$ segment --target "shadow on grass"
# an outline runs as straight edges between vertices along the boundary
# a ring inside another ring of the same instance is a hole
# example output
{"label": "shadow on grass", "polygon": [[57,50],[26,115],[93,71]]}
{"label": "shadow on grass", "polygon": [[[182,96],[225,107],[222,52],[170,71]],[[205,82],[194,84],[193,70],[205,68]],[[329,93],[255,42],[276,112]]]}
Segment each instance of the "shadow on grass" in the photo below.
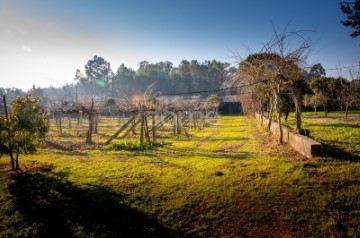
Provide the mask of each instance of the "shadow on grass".
{"label": "shadow on grass", "polygon": [[16,174],[12,176],[13,183],[10,185],[9,190],[14,199],[14,207],[22,216],[24,229],[28,231],[32,229],[30,237],[179,237],[180,235],[174,231],[164,227],[156,220],[121,203],[124,198],[123,195],[113,192],[103,187],[97,186],[89,188],[81,188],[65,180],[66,174],[45,173],[35,173],[31,174]]}
{"label": "shadow on grass", "polygon": [[327,157],[331,157],[338,160],[348,161],[355,162],[360,162],[360,156],[356,154],[351,153],[333,145],[331,145],[327,143],[322,142],[321,141],[322,145],[323,156]]}
{"label": "shadow on grass", "polygon": [[327,124],[323,123],[310,123],[312,124],[308,123],[313,127],[324,127],[339,128],[343,128],[347,129],[348,128],[356,128],[356,129],[360,128],[360,125],[356,125],[343,123],[325,123]]}

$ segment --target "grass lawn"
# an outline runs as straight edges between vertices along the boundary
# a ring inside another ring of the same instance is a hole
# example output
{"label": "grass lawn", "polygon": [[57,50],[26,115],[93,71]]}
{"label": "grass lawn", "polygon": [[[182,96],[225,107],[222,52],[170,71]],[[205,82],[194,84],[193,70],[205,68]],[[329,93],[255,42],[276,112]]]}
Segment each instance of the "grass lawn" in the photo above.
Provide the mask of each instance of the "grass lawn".
{"label": "grass lawn", "polygon": [[[319,112],[316,114],[313,112],[307,112],[303,113],[303,128],[310,130],[310,136],[324,145],[325,156],[348,160],[360,160],[360,111],[350,111],[348,119],[345,119],[345,112],[330,112],[326,118],[323,112]],[[289,115],[289,119],[286,124],[291,127],[295,128],[295,117],[293,113]]]}
{"label": "grass lawn", "polygon": [[[166,137],[162,146],[148,150],[111,150],[107,147],[67,151],[51,148],[44,149],[37,154],[20,157],[21,173],[11,173],[8,158],[3,156],[0,161],[0,237],[326,237],[360,237],[360,162],[328,157],[306,159],[285,145],[279,145],[252,119],[242,116],[224,116],[210,127],[190,130],[191,137],[183,136],[172,138]],[[94,141],[103,141],[110,133],[101,131],[94,137]],[[67,135],[79,139],[79,135],[70,135],[69,131],[54,139],[58,140]]]}

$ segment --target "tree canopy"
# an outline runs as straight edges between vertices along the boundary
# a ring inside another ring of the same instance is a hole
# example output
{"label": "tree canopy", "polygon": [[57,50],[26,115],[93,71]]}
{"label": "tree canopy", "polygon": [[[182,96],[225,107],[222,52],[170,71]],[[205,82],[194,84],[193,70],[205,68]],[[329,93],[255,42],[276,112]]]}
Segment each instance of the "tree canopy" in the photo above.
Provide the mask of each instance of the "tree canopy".
{"label": "tree canopy", "polygon": [[19,97],[12,102],[10,112],[4,115],[0,115],[0,154],[7,154],[10,156],[12,168],[14,170],[19,170],[19,164],[18,159],[20,153],[31,153],[35,152],[45,137],[45,134],[48,130],[48,125],[46,121],[46,115],[42,111],[41,107],[37,105],[38,101],[38,98],[33,98],[28,95],[26,96]]}
{"label": "tree canopy", "polygon": [[347,20],[343,21],[340,22],[345,26],[353,28],[355,30],[351,33],[351,37],[353,37],[354,38],[359,36],[360,34],[360,0],[356,0],[355,2],[341,2],[340,4],[342,12],[347,15]]}

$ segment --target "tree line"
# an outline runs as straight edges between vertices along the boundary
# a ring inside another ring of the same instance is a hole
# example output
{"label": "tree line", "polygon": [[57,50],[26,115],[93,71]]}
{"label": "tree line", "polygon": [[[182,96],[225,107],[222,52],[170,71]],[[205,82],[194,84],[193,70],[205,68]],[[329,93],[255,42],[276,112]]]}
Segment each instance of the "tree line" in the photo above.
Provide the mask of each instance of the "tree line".
{"label": "tree line", "polygon": [[141,61],[137,70],[128,67],[123,64],[119,66],[115,73],[111,70],[110,63],[103,58],[95,55],[94,58],[88,61],[86,65],[84,74],[79,70],[77,70],[73,87],[78,87],[78,95],[81,90],[81,94],[91,94],[95,91],[101,91],[105,94],[114,98],[118,95],[125,93],[130,93],[144,91],[151,85],[154,92],[164,94],[176,94],[195,91],[206,90],[218,90],[236,68],[230,67],[230,63],[225,63],[214,60],[210,61],[205,61],[201,63],[196,60],[184,60],[175,68],[172,62],[167,61],[155,63],[151,63],[147,61]]}

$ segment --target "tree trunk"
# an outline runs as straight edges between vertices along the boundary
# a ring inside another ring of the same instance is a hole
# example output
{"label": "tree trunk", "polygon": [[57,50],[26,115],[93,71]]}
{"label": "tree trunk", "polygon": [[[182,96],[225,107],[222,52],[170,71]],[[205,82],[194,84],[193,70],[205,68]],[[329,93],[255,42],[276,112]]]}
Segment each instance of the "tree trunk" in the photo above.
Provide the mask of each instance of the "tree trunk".
{"label": "tree trunk", "polygon": [[69,114],[68,117],[68,123],[69,129],[72,129],[71,118],[71,114]]}
{"label": "tree trunk", "polygon": [[97,134],[98,134],[98,130],[99,118],[99,114],[97,113],[95,114],[94,115],[94,133]]}
{"label": "tree trunk", "polygon": [[16,152],[15,168],[17,170],[19,170],[20,169],[19,164],[19,159],[18,161],[19,155],[19,145]]}
{"label": "tree trunk", "polygon": [[269,104],[268,107],[268,122],[266,128],[267,131],[270,131],[272,120],[272,114],[271,116],[273,109],[273,104],[270,99],[268,103]]}
{"label": "tree trunk", "polygon": [[345,111],[345,119],[348,119],[348,116],[349,108],[350,107],[346,106]]}
{"label": "tree trunk", "polygon": [[277,115],[277,119],[278,127],[279,131],[278,142],[280,145],[283,141],[283,133],[281,123],[281,117],[280,100],[280,86],[278,83],[275,93],[275,108]]}
{"label": "tree trunk", "polygon": [[11,167],[14,172],[15,170],[15,159],[14,158],[12,149],[11,148],[9,152],[11,163]]}
{"label": "tree trunk", "polygon": [[180,121],[181,119],[181,112],[177,112],[176,115],[176,122],[177,134],[180,135],[181,135],[181,128],[182,126]]}
{"label": "tree trunk", "polygon": [[291,89],[292,93],[292,97],[295,107],[295,112],[296,126],[296,130],[300,130],[302,127],[302,94],[300,89],[294,86],[292,86]]}
{"label": "tree trunk", "polygon": [[80,110],[78,117],[78,126],[81,127],[82,123],[82,116],[83,112],[81,111]]}
{"label": "tree trunk", "polygon": [[5,114],[6,120],[7,129],[8,135],[10,139],[9,146],[9,154],[11,162],[11,167],[14,172],[15,168],[15,167],[13,155],[13,137],[11,132],[10,125],[9,117],[6,102],[6,97],[7,96],[3,95],[3,101]]}
{"label": "tree trunk", "polygon": [[324,108],[324,112],[326,118],[328,115],[328,109],[326,104],[324,104],[323,106]]}
{"label": "tree trunk", "polygon": [[61,112],[58,117],[59,125],[59,130],[61,134],[62,132],[62,123],[61,116],[62,118]]}

